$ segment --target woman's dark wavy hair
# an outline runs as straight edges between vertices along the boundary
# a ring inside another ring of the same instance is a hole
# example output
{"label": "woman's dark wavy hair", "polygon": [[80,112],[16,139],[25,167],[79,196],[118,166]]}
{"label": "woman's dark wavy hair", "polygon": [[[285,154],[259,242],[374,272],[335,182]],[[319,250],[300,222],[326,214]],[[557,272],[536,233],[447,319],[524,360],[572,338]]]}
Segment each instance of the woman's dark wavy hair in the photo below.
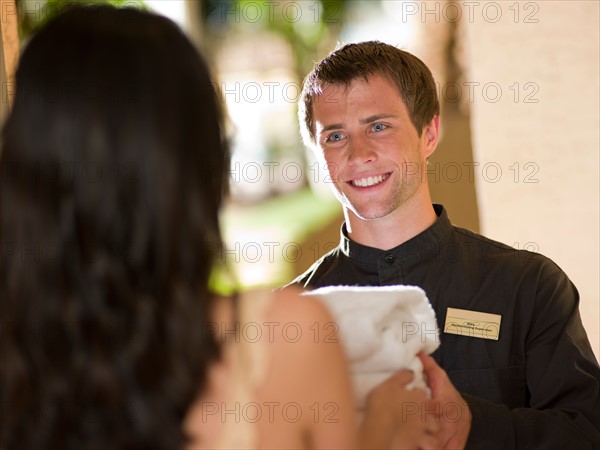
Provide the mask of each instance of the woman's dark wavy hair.
{"label": "woman's dark wavy hair", "polygon": [[3,132],[0,165],[0,231],[2,254],[0,277],[0,403],[1,407],[0,444],[1,449],[177,449],[186,443],[181,421],[207,381],[207,366],[221,356],[217,342],[206,331],[212,305],[209,281],[221,243],[218,218],[229,155],[222,134],[221,110],[205,62],[172,21],[142,11],[104,7],[71,8],[42,28],[25,47],[16,76],[16,98]]}

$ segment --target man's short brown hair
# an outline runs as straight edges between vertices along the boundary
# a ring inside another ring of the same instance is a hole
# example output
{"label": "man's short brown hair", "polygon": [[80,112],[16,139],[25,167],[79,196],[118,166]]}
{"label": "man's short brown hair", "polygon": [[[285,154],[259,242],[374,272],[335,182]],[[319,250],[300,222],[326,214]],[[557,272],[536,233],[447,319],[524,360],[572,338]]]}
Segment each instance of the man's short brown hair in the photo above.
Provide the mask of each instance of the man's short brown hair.
{"label": "man's short brown hair", "polygon": [[361,78],[366,80],[369,75],[377,74],[386,78],[396,86],[406,106],[411,120],[420,137],[424,126],[430,123],[434,116],[439,114],[439,103],[434,80],[430,70],[419,58],[395,47],[378,41],[367,41],[359,43],[347,44],[332,52],[315,66],[305,79],[299,103],[299,118],[303,139],[307,145],[315,145],[315,133],[313,119],[313,98],[322,93],[324,85],[340,85],[347,86],[356,79]]}

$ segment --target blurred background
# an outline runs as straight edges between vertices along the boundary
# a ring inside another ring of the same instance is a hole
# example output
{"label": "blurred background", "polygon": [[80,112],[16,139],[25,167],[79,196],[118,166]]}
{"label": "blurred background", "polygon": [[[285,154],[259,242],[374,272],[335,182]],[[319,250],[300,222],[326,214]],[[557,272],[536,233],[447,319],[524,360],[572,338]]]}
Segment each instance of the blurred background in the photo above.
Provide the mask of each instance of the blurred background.
{"label": "blurred background", "polygon": [[[429,165],[428,176],[434,201],[445,205],[453,223],[513,246],[545,254],[567,272],[581,293],[581,313],[596,355],[600,355],[599,225],[600,83],[600,3],[596,1],[524,1],[276,0],[272,1],[224,0],[117,0],[90,2],[149,9],[174,19],[199,47],[214,69],[215,87],[227,110],[234,153],[230,172],[231,197],[222,215],[227,247],[221,257],[234,268],[241,286],[281,286],[308,268],[317,258],[337,245],[342,217],[340,206],[332,196],[324,167],[301,145],[296,114],[302,80],[315,63],[341,43],[378,39],[416,54],[433,70],[442,107],[442,139]],[[1,120],[6,117],[14,84],[11,79],[18,51],[40,24],[73,1],[0,0],[3,45],[0,51],[2,85]]]}

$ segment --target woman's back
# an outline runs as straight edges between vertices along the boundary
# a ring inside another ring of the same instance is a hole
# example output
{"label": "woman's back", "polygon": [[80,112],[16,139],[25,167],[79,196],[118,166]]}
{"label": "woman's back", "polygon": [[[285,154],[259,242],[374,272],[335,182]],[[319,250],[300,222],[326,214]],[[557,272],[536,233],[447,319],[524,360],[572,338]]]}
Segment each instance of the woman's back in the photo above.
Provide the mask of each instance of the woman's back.
{"label": "woman's back", "polygon": [[[196,401],[186,420],[186,428],[195,438],[189,448],[354,448],[356,422],[346,364],[330,315],[319,302],[308,298],[299,299],[295,292],[277,292],[256,291],[240,296],[237,302],[227,298],[220,298],[211,329],[225,345],[223,361],[216,363],[211,369],[207,391]],[[239,321],[233,320],[235,308],[239,313]]]}

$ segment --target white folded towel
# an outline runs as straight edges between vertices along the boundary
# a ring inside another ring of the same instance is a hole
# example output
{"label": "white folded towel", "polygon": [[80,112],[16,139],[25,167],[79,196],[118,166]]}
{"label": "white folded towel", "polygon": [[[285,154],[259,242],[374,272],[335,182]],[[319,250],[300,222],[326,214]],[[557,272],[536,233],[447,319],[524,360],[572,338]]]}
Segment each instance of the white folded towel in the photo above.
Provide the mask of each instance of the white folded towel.
{"label": "white folded towel", "polygon": [[418,387],[428,390],[424,377],[421,363],[416,355],[420,350],[430,355],[439,345],[439,333],[434,311],[422,289],[415,286],[395,285],[397,286],[333,286],[321,288],[304,293],[304,295],[316,295],[327,306],[339,328],[339,336],[350,362],[355,394],[359,409],[363,409],[369,392],[392,374],[401,369],[408,369],[414,371],[414,380],[406,387],[410,389]]}

